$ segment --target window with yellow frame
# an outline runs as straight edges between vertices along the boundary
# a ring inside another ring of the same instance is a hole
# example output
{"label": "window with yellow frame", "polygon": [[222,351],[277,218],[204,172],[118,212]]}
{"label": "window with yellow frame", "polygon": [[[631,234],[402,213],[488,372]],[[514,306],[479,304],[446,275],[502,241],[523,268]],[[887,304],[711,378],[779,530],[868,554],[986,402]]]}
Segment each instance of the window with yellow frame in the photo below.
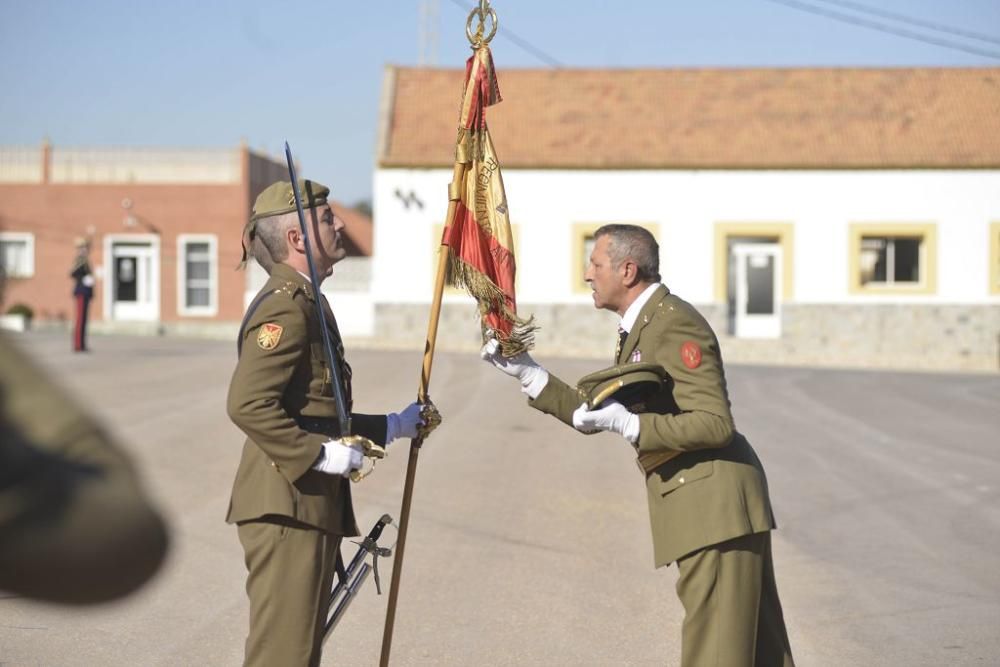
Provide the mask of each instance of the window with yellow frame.
{"label": "window with yellow frame", "polygon": [[[443,223],[432,225],[432,243],[434,262],[433,266],[435,271],[437,270],[438,252],[441,247],[441,243],[444,227]],[[520,248],[519,239],[519,224],[510,223],[515,261],[518,261]],[[462,289],[445,285],[443,295],[463,295],[467,293]],[[515,290],[519,292],[521,271],[519,269],[515,275]]]}
{"label": "window with yellow frame", "polygon": [[936,290],[936,228],[935,224],[863,223],[850,224],[850,292],[855,293],[907,293],[930,294]]}
{"label": "window with yellow frame", "polygon": [[[604,222],[600,223],[573,223],[572,231],[571,291],[574,293],[589,294],[591,290],[584,277],[595,242],[594,234],[601,227],[611,222]],[[633,224],[649,231],[659,242],[659,226],[654,223],[621,223],[625,224]]]}
{"label": "window with yellow frame", "polygon": [[735,303],[735,277],[731,268],[731,245],[740,242],[763,243],[774,243],[780,247],[782,274],[781,295],[784,300],[789,301],[793,298],[794,275],[794,224],[790,222],[745,222],[721,221],[714,224],[714,290],[715,298],[718,303]]}

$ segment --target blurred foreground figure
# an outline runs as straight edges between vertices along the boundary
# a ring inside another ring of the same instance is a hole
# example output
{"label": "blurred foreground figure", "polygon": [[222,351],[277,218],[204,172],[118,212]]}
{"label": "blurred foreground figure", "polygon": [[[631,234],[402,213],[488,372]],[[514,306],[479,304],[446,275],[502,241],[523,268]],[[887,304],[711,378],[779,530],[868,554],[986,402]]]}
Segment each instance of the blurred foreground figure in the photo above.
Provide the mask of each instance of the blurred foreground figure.
{"label": "blurred foreground figure", "polygon": [[151,578],[162,564],[168,545],[165,523],[142,490],[129,459],[91,417],[16,348],[9,336],[0,333],[0,589],[45,601],[75,604],[104,602],[129,594]]}

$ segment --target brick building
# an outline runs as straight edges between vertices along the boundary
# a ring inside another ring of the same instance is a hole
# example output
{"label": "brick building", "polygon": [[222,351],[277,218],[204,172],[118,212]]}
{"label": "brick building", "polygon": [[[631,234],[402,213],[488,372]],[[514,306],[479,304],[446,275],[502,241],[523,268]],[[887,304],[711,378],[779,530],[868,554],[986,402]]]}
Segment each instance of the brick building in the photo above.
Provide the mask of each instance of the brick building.
{"label": "brick building", "polygon": [[[183,330],[193,328],[228,331],[241,319],[246,298],[264,282],[260,271],[236,271],[241,255],[241,235],[256,195],[271,182],[288,177],[284,162],[251,150],[245,145],[235,149],[137,149],[119,148],[63,149],[45,144],[38,148],[0,147],[0,246],[7,272],[3,309],[19,303],[29,305],[40,323],[72,319],[69,272],[74,254],[74,237],[92,237],[91,261],[98,279],[90,314],[99,330]],[[371,253],[371,220],[350,210],[349,249],[354,256]]]}

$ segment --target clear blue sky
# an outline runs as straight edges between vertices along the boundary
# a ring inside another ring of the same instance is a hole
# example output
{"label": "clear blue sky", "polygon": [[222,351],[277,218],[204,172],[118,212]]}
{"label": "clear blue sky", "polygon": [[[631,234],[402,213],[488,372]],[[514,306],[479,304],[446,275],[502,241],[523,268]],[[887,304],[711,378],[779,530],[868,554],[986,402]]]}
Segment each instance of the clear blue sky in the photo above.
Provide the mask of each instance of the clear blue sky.
{"label": "clear blue sky", "polygon": [[[371,196],[377,109],[385,64],[416,65],[419,57],[420,0],[288,1],[233,0],[9,1],[0,3],[0,144],[39,144],[45,136],[59,146],[128,146],[234,147],[245,137],[252,147],[277,152],[288,139],[306,175],[331,185],[335,196],[349,204]],[[933,23],[998,36],[996,44],[939,33],[935,37],[992,53],[995,57],[967,53],[843,23],[768,0],[576,0],[492,0],[501,22],[493,47],[497,67],[548,67],[543,61],[504,37],[507,29],[567,67],[804,66],[1000,66],[1000,2],[996,0],[852,0],[857,3]],[[463,29],[467,13],[452,0],[438,0],[436,65],[460,68],[469,51]],[[788,0],[927,35],[933,32],[836,6],[833,0]]]}

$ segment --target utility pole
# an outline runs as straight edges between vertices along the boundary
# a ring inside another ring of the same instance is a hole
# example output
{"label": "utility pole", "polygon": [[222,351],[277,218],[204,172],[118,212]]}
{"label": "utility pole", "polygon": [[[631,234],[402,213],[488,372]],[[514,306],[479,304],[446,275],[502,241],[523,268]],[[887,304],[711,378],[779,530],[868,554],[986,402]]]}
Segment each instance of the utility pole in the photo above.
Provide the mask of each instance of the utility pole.
{"label": "utility pole", "polygon": [[419,11],[419,24],[418,45],[419,51],[418,62],[419,66],[433,66],[437,64],[438,46],[438,36],[439,0],[421,0]]}

